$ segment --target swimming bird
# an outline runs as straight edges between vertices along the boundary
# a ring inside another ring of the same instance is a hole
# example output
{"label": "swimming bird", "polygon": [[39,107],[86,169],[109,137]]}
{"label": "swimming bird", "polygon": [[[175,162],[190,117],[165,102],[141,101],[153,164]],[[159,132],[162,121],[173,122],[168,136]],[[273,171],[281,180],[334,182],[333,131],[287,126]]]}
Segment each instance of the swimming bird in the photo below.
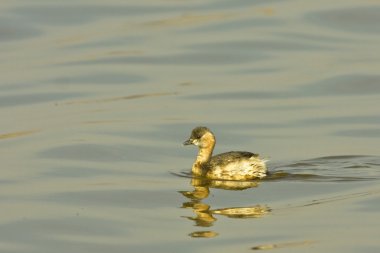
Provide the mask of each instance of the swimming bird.
{"label": "swimming bird", "polygon": [[205,177],[209,179],[222,180],[248,180],[260,178],[261,179],[267,175],[266,160],[261,159],[258,154],[242,151],[234,151],[223,153],[213,156],[212,155],[216,141],[214,134],[207,127],[199,126],[192,130],[190,138],[183,143],[185,145],[196,145],[199,149],[196,159],[192,167],[192,174],[197,177]]}

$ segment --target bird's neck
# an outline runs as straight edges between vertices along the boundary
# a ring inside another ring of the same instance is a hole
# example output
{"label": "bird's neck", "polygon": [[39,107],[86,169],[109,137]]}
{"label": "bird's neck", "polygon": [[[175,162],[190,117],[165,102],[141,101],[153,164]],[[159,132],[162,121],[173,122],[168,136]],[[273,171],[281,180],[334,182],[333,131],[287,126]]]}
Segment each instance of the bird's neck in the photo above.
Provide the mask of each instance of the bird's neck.
{"label": "bird's neck", "polygon": [[199,151],[196,158],[196,163],[205,163],[209,161],[212,155],[213,150],[214,146],[215,145],[209,145],[211,146],[199,148]]}
{"label": "bird's neck", "polygon": [[202,165],[210,161],[215,144],[215,142],[213,142],[206,146],[200,147],[195,161],[193,165],[192,170],[193,175],[200,176],[203,174],[202,167]]}

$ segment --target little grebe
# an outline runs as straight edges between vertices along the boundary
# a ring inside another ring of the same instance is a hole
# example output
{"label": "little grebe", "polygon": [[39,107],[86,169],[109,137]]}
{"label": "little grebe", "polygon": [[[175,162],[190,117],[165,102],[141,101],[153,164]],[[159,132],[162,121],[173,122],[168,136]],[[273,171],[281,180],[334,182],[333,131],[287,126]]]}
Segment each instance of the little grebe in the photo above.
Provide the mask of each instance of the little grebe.
{"label": "little grebe", "polygon": [[198,154],[192,168],[192,172],[194,176],[199,176],[219,180],[247,180],[266,177],[267,169],[265,163],[266,161],[261,159],[258,154],[256,154],[249,152],[233,151],[211,156],[216,142],[214,134],[206,127],[197,127],[192,130],[190,138],[182,144],[187,145],[193,145],[198,146],[199,150]]}

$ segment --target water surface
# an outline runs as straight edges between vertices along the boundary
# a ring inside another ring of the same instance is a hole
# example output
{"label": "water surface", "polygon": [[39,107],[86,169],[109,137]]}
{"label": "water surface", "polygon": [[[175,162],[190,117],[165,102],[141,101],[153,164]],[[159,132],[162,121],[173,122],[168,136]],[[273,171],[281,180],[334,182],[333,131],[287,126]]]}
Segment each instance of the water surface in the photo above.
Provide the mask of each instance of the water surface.
{"label": "water surface", "polygon": [[[167,1],[90,1],[63,2],[42,0],[34,3],[27,1],[3,1],[0,7],[0,118],[0,150],[2,164],[0,182],[0,251],[6,252],[237,252],[267,249],[286,252],[379,252],[378,238],[380,202],[379,105],[380,97],[379,4],[373,1],[323,1],[303,3],[296,1]],[[182,143],[196,125],[207,125],[217,136],[216,153],[232,150],[245,150],[259,153],[269,159],[270,177],[259,182],[207,182],[192,179],[188,173],[196,153],[195,149],[181,147]]]}

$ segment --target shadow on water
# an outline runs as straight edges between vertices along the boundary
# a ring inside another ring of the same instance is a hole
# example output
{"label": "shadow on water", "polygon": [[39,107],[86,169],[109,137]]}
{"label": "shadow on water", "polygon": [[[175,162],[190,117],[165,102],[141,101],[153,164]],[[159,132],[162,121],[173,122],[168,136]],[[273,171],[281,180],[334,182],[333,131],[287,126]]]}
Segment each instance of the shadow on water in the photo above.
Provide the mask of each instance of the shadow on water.
{"label": "shadow on water", "polygon": [[[237,218],[241,219],[252,218],[261,218],[266,216],[274,210],[265,204],[257,204],[240,207],[229,207],[214,209],[203,201],[210,196],[210,188],[227,190],[232,191],[239,191],[256,188],[267,182],[282,181],[293,181],[322,183],[331,182],[356,182],[374,180],[380,180],[380,157],[372,156],[329,156],[281,164],[273,164],[267,177],[260,180],[246,181],[213,180],[202,178],[193,178],[191,172],[172,173],[173,175],[190,179],[190,182],[193,188],[191,191],[178,191],[189,200],[182,204],[182,208],[192,209],[194,216],[182,216],[195,222],[195,226],[205,228],[212,227],[217,220],[216,215],[221,215],[230,218]],[[366,192],[364,193],[358,193],[335,197],[329,197],[317,200],[313,200],[298,206],[286,207],[288,208],[305,207],[323,203],[327,203],[344,199],[364,196],[371,193]],[[210,238],[218,236],[217,232],[208,229],[191,232],[189,236],[196,238]]]}

